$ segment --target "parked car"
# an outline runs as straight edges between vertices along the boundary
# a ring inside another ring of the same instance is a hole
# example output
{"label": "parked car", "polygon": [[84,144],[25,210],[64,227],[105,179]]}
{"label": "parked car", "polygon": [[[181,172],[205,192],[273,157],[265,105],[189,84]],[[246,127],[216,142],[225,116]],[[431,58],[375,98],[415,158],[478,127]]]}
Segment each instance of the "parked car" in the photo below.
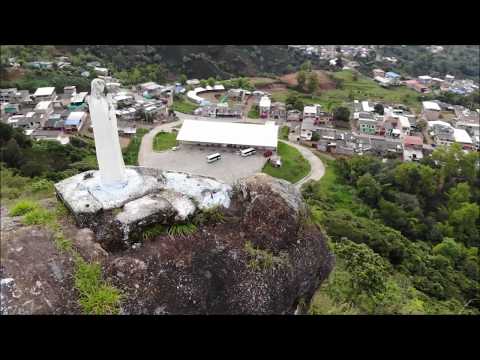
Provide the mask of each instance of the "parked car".
{"label": "parked car", "polygon": [[174,148],[173,146],[171,150],[174,151],[178,150],[178,148],[176,145]]}
{"label": "parked car", "polygon": [[268,151],[265,151],[264,156],[265,157],[267,158],[272,156],[273,154],[274,153],[270,150],[266,150]]}

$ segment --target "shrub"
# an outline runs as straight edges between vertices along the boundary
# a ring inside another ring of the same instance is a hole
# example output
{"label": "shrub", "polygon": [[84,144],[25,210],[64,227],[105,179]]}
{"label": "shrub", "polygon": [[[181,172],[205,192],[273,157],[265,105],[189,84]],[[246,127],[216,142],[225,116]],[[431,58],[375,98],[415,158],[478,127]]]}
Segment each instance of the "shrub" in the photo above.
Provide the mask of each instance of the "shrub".
{"label": "shrub", "polygon": [[53,184],[54,183],[50,181],[45,179],[41,179],[39,180],[34,182],[31,186],[32,192],[36,193],[39,192],[44,192],[42,191],[48,192],[46,191],[52,192],[54,189]]}
{"label": "shrub", "polygon": [[22,200],[18,202],[10,209],[10,216],[22,216],[36,209],[38,209],[38,204],[34,202],[27,200]]}
{"label": "shrub", "polygon": [[173,236],[185,236],[193,234],[197,229],[196,225],[192,223],[186,223],[184,224],[174,224],[169,227],[168,231],[168,235]]}
{"label": "shrub", "polygon": [[46,225],[52,223],[55,219],[55,214],[49,211],[42,208],[35,208],[27,213],[23,219],[24,224],[29,225]]}
{"label": "shrub", "polygon": [[161,235],[165,234],[167,231],[164,226],[163,226],[159,224],[148,228],[147,229],[143,231],[142,236],[144,241],[153,239],[154,238]]}
{"label": "shrub", "polygon": [[88,314],[100,315],[111,314],[117,314],[119,311],[119,304],[121,297],[119,290],[105,283],[101,278],[101,269],[98,263],[89,264],[79,257],[76,258],[75,288],[80,292],[80,298],[79,302],[82,307],[84,312]]}

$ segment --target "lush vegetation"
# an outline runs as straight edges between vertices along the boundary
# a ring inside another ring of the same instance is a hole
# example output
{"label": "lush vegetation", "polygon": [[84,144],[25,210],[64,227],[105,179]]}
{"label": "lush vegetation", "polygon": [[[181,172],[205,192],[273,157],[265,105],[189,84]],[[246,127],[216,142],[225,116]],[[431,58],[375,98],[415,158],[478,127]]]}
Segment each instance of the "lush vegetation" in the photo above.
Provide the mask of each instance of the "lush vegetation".
{"label": "lush vegetation", "polygon": [[120,71],[114,71],[113,74],[116,78],[118,78],[123,85],[136,85],[147,82],[153,81],[159,83],[166,83],[167,72],[166,68],[160,64],[148,64],[146,65],[138,65],[129,69],[124,69]]}
{"label": "lush vegetation", "polygon": [[289,135],[290,131],[290,127],[286,126],[282,126],[280,129],[280,139],[287,140],[288,140]]}
{"label": "lush vegetation", "polygon": [[351,102],[355,99],[362,100],[368,99],[374,101],[381,101],[395,103],[400,103],[418,110],[420,109],[420,104],[421,96],[411,89],[402,86],[390,88],[384,88],[380,86],[374,81],[366,77],[349,70],[338,71],[330,74],[337,84],[337,88],[333,90],[324,91],[316,95],[310,95],[291,89],[284,90],[273,92],[272,96],[274,100],[283,102],[292,103],[294,108],[301,110],[304,105],[313,104],[321,104],[325,110],[332,111],[336,108]]}
{"label": "lush vegetation", "polygon": [[79,137],[73,137],[70,144],[63,145],[55,141],[38,141],[34,142],[19,129],[14,129],[8,125],[0,123],[0,147],[1,161],[9,168],[23,176],[34,178],[36,177],[45,179],[56,182],[81,172],[97,168],[95,153],[95,148],[93,142],[87,140]]}
{"label": "lush vegetation", "polygon": [[428,75],[442,77],[447,74],[451,74],[461,78],[468,78],[478,80],[480,76],[479,62],[480,50],[478,45],[443,45],[444,51],[434,54],[423,45],[395,46],[389,46],[383,46],[377,50],[381,55],[386,56],[395,57],[399,60],[396,65],[389,64],[391,70],[411,75],[412,76]]}
{"label": "lush vegetation", "polygon": [[314,221],[326,230],[337,258],[336,268],[328,281],[315,296],[310,310],[315,313],[437,314],[444,313],[478,313],[480,308],[479,294],[479,207],[480,193],[478,153],[465,153],[455,146],[448,150],[441,148],[436,150],[432,157],[420,163],[384,162],[372,157],[354,157],[333,162],[323,159],[327,165],[326,175],[320,182],[307,184],[302,191],[311,209]]}
{"label": "lush vegetation", "polygon": [[250,109],[247,116],[252,119],[258,119],[260,117],[259,106],[257,105],[253,105]]}
{"label": "lush vegetation", "polygon": [[168,150],[175,146],[176,146],[176,133],[172,133],[164,132],[163,131],[156,134],[156,135],[153,142],[153,149],[156,151],[161,151]]}
{"label": "lush vegetation", "polygon": [[127,147],[122,150],[124,159],[125,165],[138,165],[138,156],[143,136],[149,132],[149,130],[143,128],[139,128],[136,133]]}
{"label": "lush vegetation", "polygon": [[310,164],[297,149],[279,140],[277,152],[281,159],[282,165],[279,167],[275,167],[268,162],[265,165],[262,171],[274,177],[284,179],[292,183],[295,183],[302,179],[309,174],[311,168]]}

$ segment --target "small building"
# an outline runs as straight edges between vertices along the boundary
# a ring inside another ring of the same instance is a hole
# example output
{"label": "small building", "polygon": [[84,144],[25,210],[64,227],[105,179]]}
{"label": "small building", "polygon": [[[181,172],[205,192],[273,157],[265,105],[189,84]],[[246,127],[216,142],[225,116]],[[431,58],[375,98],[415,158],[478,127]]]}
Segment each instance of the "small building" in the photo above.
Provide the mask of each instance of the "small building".
{"label": "small building", "polygon": [[297,121],[301,120],[302,112],[298,110],[294,109],[295,110],[291,110],[287,111],[287,121]]}
{"label": "small building", "polygon": [[441,109],[439,105],[435,102],[431,101],[424,101],[422,104],[423,109],[423,113],[425,117],[428,121],[434,121],[438,119],[440,114]]}
{"label": "small building", "polygon": [[47,116],[53,112],[54,111],[53,106],[53,101],[40,101],[36,106],[34,109],[34,112],[38,114],[47,115]]}
{"label": "small building", "polygon": [[279,102],[275,102],[271,104],[270,118],[275,119],[286,119],[287,112],[286,114],[286,108],[285,104]]}
{"label": "small building", "polygon": [[430,91],[429,87],[422,83],[414,79],[413,80],[409,80],[405,81],[405,85],[409,88],[410,88],[420,93],[427,93]]}
{"label": "small building", "polygon": [[401,78],[400,77],[400,75],[394,72],[393,72],[389,71],[391,72],[386,72],[385,75],[386,78],[397,79]]}
{"label": "small building", "polygon": [[423,139],[418,136],[405,136],[403,143],[403,161],[417,161],[423,158]]}
{"label": "small building", "polygon": [[420,83],[427,85],[431,83],[432,81],[432,77],[427,75],[422,75],[424,76],[418,76],[418,79]]}
{"label": "small building", "polygon": [[68,96],[70,97],[74,94],[76,93],[76,86],[65,86],[63,90],[63,93]]}
{"label": "small building", "polygon": [[87,116],[87,112],[71,112],[65,121],[64,126],[66,132],[76,132],[80,130],[83,126],[85,122]]}
{"label": "small building", "polygon": [[131,106],[134,104],[135,100],[133,96],[125,94],[119,94],[113,97],[113,101],[117,104],[117,108],[122,108]]}
{"label": "small building", "polygon": [[309,141],[311,140],[316,128],[315,125],[315,118],[313,117],[308,117],[303,119],[301,126],[301,131],[300,135],[301,139]]}
{"label": "small building", "polygon": [[305,106],[303,112],[303,120],[308,119],[316,119],[317,117],[317,107],[315,106]]}
{"label": "small building", "polygon": [[367,101],[362,101],[361,104],[361,111],[364,112],[374,112],[374,106]]}
{"label": "small building", "polygon": [[186,84],[192,86],[196,86],[200,85],[200,81],[197,79],[190,79],[192,80],[188,80],[187,79]]}
{"label": "small building", "polygon": [[69,107],[69,110],[74,111],[84,107],[86,104],[86,98],[88,94],[88,92],[81,92],[77,94],[76,93],[72,96]]}
{"label": "small building", "polygon": [[378,129],[377,128],[377,121],[372,113],[366,112],[360,112],[358,115],[358,127],[360,131],[361,132],[367,134],[373,135],[377,133]]}
{"label": "small building", "polygon": [[20,104],[10,103],[2,103],[1,106],[1,112],[0,110],[1,115],[12,115],[16,114],[20,112]]}
{"label": "small building", "polygon": [[51,101],[55,100],[56,96],[55,87],[40,87],[42,88],[37,88],[37,89],[33,95],[34,98],[37,103],[41,101]]}
{"label": "small building", "polygon": [[264,96],[260,99],[259,106],[260,118],[268,118],[270,113],[271,103],[270,97]]}
{"label": "small building", "polygon": [[455,80],[455,76],[447,74],[445,77],[445,81],[448,82],[453,82]]}
{"label": "small building", "polygon": [[454,128],[453,136],[455,142],[460,144],[465,150],[469,150],[473,149],[474,145],[474,144],[471,137],[467,132],[466,130],[462,129]]}
{"label": "small building", "polygon": [[374,69],[373,72],[373,77],[376,78],[374,77],[379,77],[384,78],[385,76],[385,71],[381,69]]}
{"label": "small building", "polygon": [[69,137],[65,135],[62,131],[58,130],[48,130],[36,129],[31,133],[31,137],[35,140],[39,140],[56,141],[63,145],[65,145],[69,143]]}
{"label": "small building", "polygon": [[51,114],[43,125],[43,130],[63,130],[64,128],[64,121],[62,118],[61,114],[56,113],[52,114]]}
{"label": "small building", "polygon": [[410,121],[409,121],[408,117],[404,116],[398,116],[399,123],[399,127],[403,134],[406,135],[410,135],[411,127]]}
{"label": "small building", "polygon": [[94,70],[97,75],[108,76],[109,72],[110,71],[106,68],[98,67],[94,67]]}

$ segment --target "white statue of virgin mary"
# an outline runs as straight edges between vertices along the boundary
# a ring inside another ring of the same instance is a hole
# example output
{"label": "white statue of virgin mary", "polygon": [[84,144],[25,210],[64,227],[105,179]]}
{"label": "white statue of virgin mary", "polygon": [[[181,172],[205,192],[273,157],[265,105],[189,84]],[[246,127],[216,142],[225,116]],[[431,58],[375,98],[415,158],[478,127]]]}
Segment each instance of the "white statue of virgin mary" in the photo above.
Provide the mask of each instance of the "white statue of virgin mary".
{"label": "white statue of virgin mary", "polygon": [[96,152],[100,173],[102,186],[113,187],[121,187],[126,185],[127,181],[125,170],[125,166],[121,150],[118,134],[117,121],[114,108],[110,94],[105,95],[105,82],[100,79],[94,79],[91,84],[91,95],[88,100],[95,141]]}

